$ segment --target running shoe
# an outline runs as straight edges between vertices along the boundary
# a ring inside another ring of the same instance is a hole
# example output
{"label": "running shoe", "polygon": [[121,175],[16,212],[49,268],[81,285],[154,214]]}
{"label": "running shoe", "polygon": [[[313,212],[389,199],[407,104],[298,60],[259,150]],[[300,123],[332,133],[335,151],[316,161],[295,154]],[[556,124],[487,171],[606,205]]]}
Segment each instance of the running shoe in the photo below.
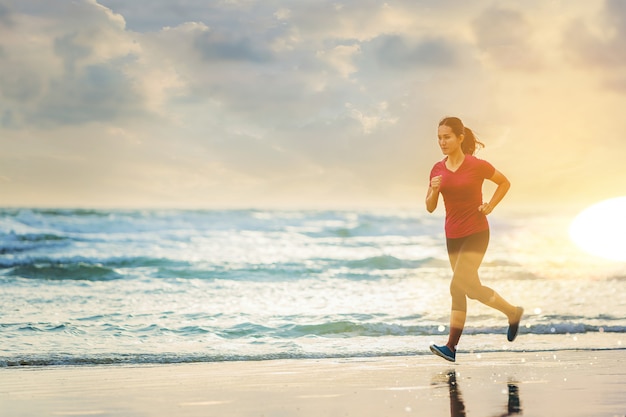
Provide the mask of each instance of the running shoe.
{"label": "running shoe", "polygon": [[507,333],[507,338],[509,342],[513,342],[515,339],[518,333],[519,326],[524,310],[522,307],[517,307],[517,320],[513,323],[509,323],[509,325]]}
{"label": "running shoe", "polygon": [[451,349],[444,345],[442,346],[438,346],[433,344],[430,347],[431,352],[438,356],[439,356],[451,362],[455,362],[455,354],[456,352],[451,350]]}

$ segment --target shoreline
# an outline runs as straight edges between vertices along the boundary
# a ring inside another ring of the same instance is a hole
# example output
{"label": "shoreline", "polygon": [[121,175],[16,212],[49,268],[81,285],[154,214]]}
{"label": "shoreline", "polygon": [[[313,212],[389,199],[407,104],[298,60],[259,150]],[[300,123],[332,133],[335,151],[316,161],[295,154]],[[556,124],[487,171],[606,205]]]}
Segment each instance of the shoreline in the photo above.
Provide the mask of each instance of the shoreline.
{"label": "shoreline", "polygon": [[626,411],[626,351],[615,350],[573,350],[534,352],[486,352],[463,355],[456,364],[431,355],[322,359],[289,359],[175,364],[20,367],[0,368],[0,409],[9,416],[195,416],[217,415],[240,416],[321,416],[325,415],[384,416],[509,416],[513,415],[536,416],[559,415],[625,417]]}
{"label": "shoreline", "polygon": [[[237,346],[231,345],[230,354],[219,352],[177,351],[179,352],[155,351],[90,354],[85,351],[82,355],[44,352],[41,348],[38,353],[21,352],[20,356],[6,357],[0,356],[0,369],[23,368],[37,368],[83,366],[119,366],[166,365],[241,362],[260,362],[278,360],[339,360],[405,357],[424,357],[432,355],[428,347],[434,343],[440,344],[446,337],[439,335],[384,337],[371,338],[367,337],[355,338],[349,346],[345,343],[346,339],[340,339],[343,343],[332,346],[333,338],[321,339],[326,345],[319,345],[320,339],[314,339],[317,344],[300,345],[298,350],[271,351],[261,344],[257,344],[252,352],[247,341],[245,351],[236,351]],[[520,335],[515,344],[504,341],[504,332],[487,334],[483,333],[472,334],[471,328],[463,337],[459,353],[458,361],[463,362],[481,354],[539,354],[553,351],[557,345],[562,352],[586,352],[590,354],[597,351],[626,351],[625,333],[613,332],[595,332],[564,334],[535,334],[527,333],[525,328],[520,329]]]}

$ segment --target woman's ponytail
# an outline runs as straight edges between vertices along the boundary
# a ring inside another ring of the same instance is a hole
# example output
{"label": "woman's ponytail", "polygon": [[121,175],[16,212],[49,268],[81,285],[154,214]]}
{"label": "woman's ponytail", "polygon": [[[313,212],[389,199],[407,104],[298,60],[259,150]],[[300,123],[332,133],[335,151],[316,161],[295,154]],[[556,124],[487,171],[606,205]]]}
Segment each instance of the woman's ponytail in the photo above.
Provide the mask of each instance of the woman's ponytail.
{"label": "woman's ponytail", "polygon": [[446,126],[450,127],[454,134],[458,137],[461,135],[464,135],[464,139],[462,143],[461,142],[461,147],[465,155],[466,154],[473,155],[477,149],[483,148],[486,146],[478,140],[473,131],[469,128],[464,126],[462,122],[459,118],[455,117],[446,117],[440,121],[439,126]]}
{"label": "woman's ponytail", "polygon": [[473,131],[469,127],[464,127],[463,132],[464,130],[464,139],[461,145],[462,150],[466,154],[473,155],[476,151],[478,149],[484,148],[485,145],[477,139]]}

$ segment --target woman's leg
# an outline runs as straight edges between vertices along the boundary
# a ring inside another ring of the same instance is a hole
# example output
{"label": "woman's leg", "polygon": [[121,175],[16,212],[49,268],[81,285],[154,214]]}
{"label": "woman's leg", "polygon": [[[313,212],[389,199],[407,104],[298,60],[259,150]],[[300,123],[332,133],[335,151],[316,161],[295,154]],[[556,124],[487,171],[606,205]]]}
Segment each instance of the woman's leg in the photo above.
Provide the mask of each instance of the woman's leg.
{"label": "woman's leg", "polygon": [[451,361],[455,361],[455,354],[457,346],[463,331],[466,317],[467,297],[477,300],[506,314],[509,320],[509,328],[507,335],[508,341],[513,341],[516,335],[523,309],[511,305],[492,289],[481,284],[478,271],[489,243],[489,230],[462,238],[456,239],[447,239],[448,254],[453,271],[453,276],[450,287],[452,302],[450,321],[450,331],[448,341],[444,347],[432,345],[430,351]]}
{"label": "woman's leg", "polygon": [[449,336],[446,345],[451,351],[456,352],[456,346],[457,346],[463,331],[466,318],[466,311],[452,310],[450,317],[450,321]]}
{"label": "woman's leg", "polygon": [[489,306],[502,312],[510,319],[514,319],[517,314],[517,308],[512,305],[502,298],[499,294],[489,287],[482,285],[478,274],[478,270],[481,264],[489,242],[489,230],[463,238],[454,257],[450,257],[456,261],[453,267],[454,274],[451,284],[451,293],[463,293],[469,298],[478,300],[484,304]]}
{"label": "woman's leg", "polygon": [[[449,336],[446,345],[452,352],[455,352],[464,328],[466,318],[467,302],[466,293],[457,285],[451,284],[450,288],[451,300],[451,308],[449,332]],[[454,272],[458,262],[462,247],[465,239],[447,239],[447,248],[451,266]]]}

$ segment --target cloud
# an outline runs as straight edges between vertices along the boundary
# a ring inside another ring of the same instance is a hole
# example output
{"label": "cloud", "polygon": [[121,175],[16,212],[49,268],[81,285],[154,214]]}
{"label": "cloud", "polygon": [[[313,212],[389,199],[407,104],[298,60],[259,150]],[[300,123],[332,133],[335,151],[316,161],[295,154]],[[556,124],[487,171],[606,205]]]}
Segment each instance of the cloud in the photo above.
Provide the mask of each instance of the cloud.
{"label": "cloud", "polygon": [[76,62],[87,57],[92,54],[92,49],[87,46],[88,45],[78,43],[77,40],[78,35],[77,32],[66,34],[55,39],[53,45],[55,53],[64,61],[65,71],[68,73],[74,73]]}
{"label": "cloud", "polygon": [[334,46],[326,50],[321,50],[316,52],[316,57],[328,63],[329,66],[334,69],[344,78],[348,79],[351,75],[357,71],[357,68],[354,61],[355,56],[357,56],[361,53],[361,49],[360,45],[355,43],[356,44],[338,45]]}
{"label": "cloud", "polygon": [[[67,17],[43,20],[32,15],[17,12],[13,18],[16,24],[0,38],[0,46],[3,52],[0,58],[3,64],[0,69],[0,94],[4,100],[0,110],[4,115],[4,125],[14,128],[40,126],[71,125],[97,121],[114,121],[142,113],[143,97],[131,75],[125,71],[132,62],[136,51],[131,40],[126,37],[123,19],[94,2],[84,1],[66,5]],[[35,6],[32,2],[18,3],[22,11]],[[54,16],[60,16],[56,10],[49,12]]]}
{"label": "cloud", "polygon": [[599,16],[579,18],[572,22],[567,29],[564,36],[564,43],[570,50],[574,59],[585,66],[609,69],[622,67],[626,66],[626,3],[619,0],[605,0],[604,9]]}
{"label": "cloud", "polygon": [[586,70],[597,71],[602,74],[599,84],[607,90],[621,94],[626,93],[626,77],[624,70],[626,66],[626,4],[618,0],[606,0],[603,5],[604,7],[596,13],[591,13],[587,16],[574,19],[570,22],[564,32],[562,43],[566,52],[569,62]]}
{"label": "cloud", "polygon": [[230,37],[222,36],[212,31],[207,31],[199,34],[195,40],[195,46],[200,52],[203,58],[209,61],[221,60],[234,61],[243,61],[261,63],[266,62],[272,59],[272,53],[262,44],[255,44],[251,38],[245,37]]}
{"label": "cloud", "polygon": [[473,20],[473,28],[477,41],[477,45],[487,56],[492,63],[501,68],[511,70],[537,70],[541,65],[541,60],[529,41],[532,37],[532,28],[528,20],[522,12],[508,8],[493,7],[485,10]]}
{"label": "cloud", "polygon": [[[413,170],[411,158],[420,142],[410,141],[399,122],[408,115],[406,83],[419,83],[425,101],[429,87],[409,72],[416,68],[451,67],[459,57],[455,43],[444,38],[386,34],[382,31],[407,27],[407,16],[392,24],[399,11],[373,3],[367,7],[311,3],[288,9],[250,4],[209,6],[177,26],[179,14],[170,12],[168,23],[159,28],[125,24],[133,19],[133,12],[123,18],[118,12],[134,6],[120,3],[116,13],[86,0],[67,10],[69,22],[54,11],[39,10],[37,14],[48,15],[45,34],[27,48],[27,59],[20,59],[17,46],[7,46],[7,66],[3,67],[11,81],[1,89],[3,96],[12,99],[3,113],[4,126],[20,129],[61,129],[69,135],[49,162],[37,156],[39,166],[47,168],[70,188],[84,189],[62,173],[69,171],[83,172],[87,168],[83,161],[90,161],[108,181],[92,173],[82,175],[83,181],[103,184],[126,183],[117,187],[126,199],[133,191],[121,192],[129,187],[143,188],[150,199],[187,189],[180,184],[191,184],[205,196],[214,184],[251,195],[253,186],[272,196],[285,191],[307,194],[307,189],[325,195],[327,189],[353,189],[367,195],[370,188],[386,189],[386,178],[401,176]],[[19,31],[41,33],[44,26],[22,8]],[[101,142],[106,152],[90,150],[76,144],[88,138]],[[142,15],[156,18],[166,4],[157,2]],[[387,71],[404,71],[406,79],[380,76]],[[116,155],[114,165],[100,162],[105,155]],[[386,170],[387,156],[397,162],[394,170]],[[102,130],[96,138],[88,133],[90,128]],[[189,14],[199,3],[185,9]],[[144,178],[143,171],[153,174]]]}
{"label": "cloud", "polygon": [[49,80],[49,85],[46,93],[42,98],[37,108],[27,116],[27,121],[31,123],[39,123],[43,125],[54,124],[68,124],[72,125],[90,122],[99,122],[114,121],[128,117],[135,117],[142,112],[142,97],[134,89],[133,83],[115,63],[85,66],[78,74]]}
{"label": "cloud", "polygon": [[7,5],[0,3],[0,25],[4,26],[9,27],[13,25],[13,19],[12,21],[11,11]]}
{"label": "cloud", "polygon": [[394,69],[408,70],[420,67],[448,67],[457,65],[460,61],[459,53],[454,43],[441,38],[423,39],[416,41],[409,40],[402,36],[396,35],[381,35],[371,41],[364,47],[365,51],[371,48],[379,66]]}
{"label": "cloud", "polygon": [[280,10],[285,10],[280,1],[272,1],[260,2],[256,0],[221,0],[217,1],[195,0],[176,1],[168,0],[98,0],[98,3],[124,17],[129,30],[142,33],[157,32],[168,27],[177,27],[190,22],[203,23],[222,30],[235,29],[240,32],[253,31],[257,26],[258,22],[262,22]]}
{"label": "cloud", "polygon": [[165,0],[136,0],[131,2],[124,0],[99,0],[99,3],[108,8],[125,17],[129,29],[134,31],[143,32],[153,32],[158,31],[166,27],[173,27],[181,25],[187,22],[198,22],[203,21],[206,16],[216,16],[220,11],[213,4],[218,2],[208,2],[200,0],[196,0],[188,1],[183,5],[176,2]]}
{"label": "cloud", "polygon": [[[531,1],[529,6],[494,7],[491,1],[422,0],[382,3],[375,0],[269,1],[137,0],[80,0],[59,4],[27,0],[0,2],[0,70],[0,177],[7,178],[1,191],[12,201],[38,201],[42,204],[112,204],[249,205],[265,202],[373,201],[415,203],[432,163],[442,157],[436,145],[436,122],[445,115],[458,115],[481,134],[488,146],[483,154],[515,179],[515,195],[540,193],[541,183],[528,166],[529,159],[555,184],[568,172],[564,190],[575,190],[574,182],[584,183],[575,168],[586,143],[604,144],[606,118],[619,108],[618,98],[596,88],[600,79],[617,87],[625,85],[618,76],[623,67],[612,61],[590,68],[586,61],[594,46],[609,52],[624,34],[618,3],[606,2],[608,13],[595,16],[595,8],[585,3]],[[588,29],[565,48],[557,48],[570,23],[587,16]],[[600,160],[617,154],[599,147],[594,155]],[[578,65],[563,65],[564,50],[571,53]],[[598,25],[610,20],[611,31],[599,36]],[[554,155],[558,154],[562,162],[555,170]],[[588,67],[602,75],[589,75]]]}

